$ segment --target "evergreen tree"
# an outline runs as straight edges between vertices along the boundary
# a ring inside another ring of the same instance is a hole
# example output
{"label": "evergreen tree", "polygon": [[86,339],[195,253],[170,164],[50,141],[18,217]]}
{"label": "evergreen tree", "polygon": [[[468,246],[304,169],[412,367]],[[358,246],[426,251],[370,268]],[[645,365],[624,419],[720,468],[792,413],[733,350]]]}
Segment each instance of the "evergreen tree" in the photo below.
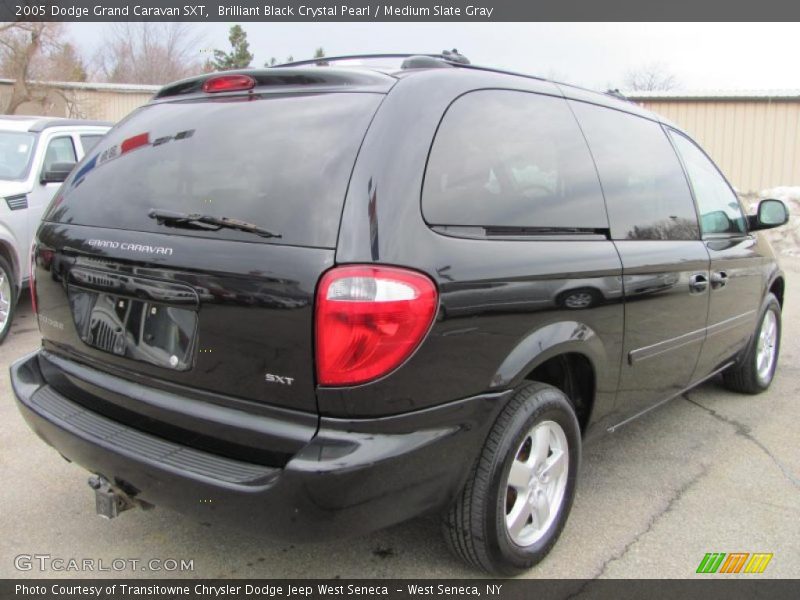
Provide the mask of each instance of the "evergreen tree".
{"label": "evergreen tree", "polygon": [[294,59],[292,55],[290,55],[283,61],[279,62],[275,57],[271,57],[269,60],[264,63],[264,67],[273,67],[277,65],[282,64],[294,62]]}
{"label": "evergreen tree", "polygon": [[213,68],[220,71],[235,69],[249,68],[254,56],[249,50],[249,44],[247,40],[247,32],[238,24],[230,28],[229,40],[231,45],[231,51],[227,52],[220,50],[214,50],[214,59],[210,63]]}

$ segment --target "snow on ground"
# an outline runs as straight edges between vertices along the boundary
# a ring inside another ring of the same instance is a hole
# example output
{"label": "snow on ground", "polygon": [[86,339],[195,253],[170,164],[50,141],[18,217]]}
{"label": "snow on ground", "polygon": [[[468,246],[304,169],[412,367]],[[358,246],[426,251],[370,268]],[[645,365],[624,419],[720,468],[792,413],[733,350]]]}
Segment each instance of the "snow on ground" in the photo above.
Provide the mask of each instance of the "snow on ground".
{"label": "snow on ground", "polygon": [[800,257],[800,186],[796,187],[783,186],[764,190],[757,194],[750,194],[742,195],[742,199],[746,207],[750,209],[750,214],[754,214],[759,201],[763,199],[772,198],[784,201],[790,212],[790,219],[787,225],[764,232],[777,253],[790,256]]}

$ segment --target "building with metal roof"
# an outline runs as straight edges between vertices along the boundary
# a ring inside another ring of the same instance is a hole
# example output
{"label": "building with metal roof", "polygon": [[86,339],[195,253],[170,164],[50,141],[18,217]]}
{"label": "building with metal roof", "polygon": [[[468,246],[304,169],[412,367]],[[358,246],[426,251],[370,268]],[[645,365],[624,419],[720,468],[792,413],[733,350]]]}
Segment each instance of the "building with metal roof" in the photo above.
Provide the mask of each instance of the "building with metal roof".
{"label": "building with metal roof", "polygon": [[771,90],[682,90],[635,92],[622,92],[632,101],[672,121],[695,137],[718,164],[736,188],[742,192],[758,192],[781,186],[800,186],[800,89]]}
{"label": "building with metal roof", "polygon": [[[43,92],[41,101],[25,103],[17,110],[17,114],[26,114],[99,120],[116,122],[135,109],[144,104],[159,90],[161,86],[147,85],[67,82],[31,82]],[[10,95],[14,80],[8,79],[0,79],[0,107],[4,106]]]}

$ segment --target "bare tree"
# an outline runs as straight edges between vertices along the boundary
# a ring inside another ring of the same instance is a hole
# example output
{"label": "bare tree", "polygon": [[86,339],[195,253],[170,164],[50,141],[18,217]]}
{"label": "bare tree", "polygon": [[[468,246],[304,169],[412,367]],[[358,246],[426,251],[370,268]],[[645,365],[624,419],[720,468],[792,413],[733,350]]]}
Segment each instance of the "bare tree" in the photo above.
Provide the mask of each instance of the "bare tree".
{"label": "bare tree", "polygon": [[654,62],[639,67],[628,72],[625,77],[624,82],[624,88],[633,91],[667,91],[678,87],[678,80],[663,63]]}
{"label": "bare tree", "polygon": [[88,78],[87,69],[83,59],[74,45],[69,42],[54,44],[52,49],[42,54],[34,61],[33,70],[34,75],[37,80],[48,81],[86,82]]}
{"label": "bare tree", "polygon": [[202,45],[203,35],[196,32],[196,28],[188,23],[176,23],[126,22],[115,23],[111,26],[105,42],[95,58],[95,63],[99,77],[105,81],[119,83],[162,84],[189,76],[201,72],[203,68],[200,49]]}
{"label": "bare tree", "polygon": [[34,83],[37,60],[56,44],[61,31],[60,25],[53,23],[34,23],[21,22],[17,23],[4,23],[0,32],[0,74],[14,80],[8,99],[0,112],[13,115],[25,102],[42,102],[48,93],[42,87]]}

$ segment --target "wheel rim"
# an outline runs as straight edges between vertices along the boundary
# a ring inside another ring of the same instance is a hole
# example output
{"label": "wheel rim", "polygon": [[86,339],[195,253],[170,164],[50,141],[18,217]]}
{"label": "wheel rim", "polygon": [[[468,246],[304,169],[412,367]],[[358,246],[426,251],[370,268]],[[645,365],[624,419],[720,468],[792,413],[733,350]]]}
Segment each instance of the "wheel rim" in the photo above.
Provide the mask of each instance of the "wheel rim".
{"label": "wheel rim", "polygon": [[12,300],[11,285],[7,274],[4,270],[0,269],[0,331],[4,331],[8,323],[9,319],[11,304]]}
{"label": "wheel rim", "polygon": [[565,300],[565,306],[569,308],[585,308],[591,305],[593,301],[593,296],[587,292],[579,292],[581,293],[570,294]]}
{"label": "wheel rim", "polygon": [[529,546],[542,538],[556,519],[565,495],[569,466],[569,452],[566,434],[558,422],[544,421],[531,428],[515,453],[505,484],[505,522],[507,533],[513,542],[521,547]]}
{"label": "wheel rim", "polygon": [[768,310],[765,315],[760,328],[757,341],[756,362],[757,373],[760,380],[764,382],[769,381],[774,364],[777,350],[778,332],[777,318],[775,314],[772,310]]}

